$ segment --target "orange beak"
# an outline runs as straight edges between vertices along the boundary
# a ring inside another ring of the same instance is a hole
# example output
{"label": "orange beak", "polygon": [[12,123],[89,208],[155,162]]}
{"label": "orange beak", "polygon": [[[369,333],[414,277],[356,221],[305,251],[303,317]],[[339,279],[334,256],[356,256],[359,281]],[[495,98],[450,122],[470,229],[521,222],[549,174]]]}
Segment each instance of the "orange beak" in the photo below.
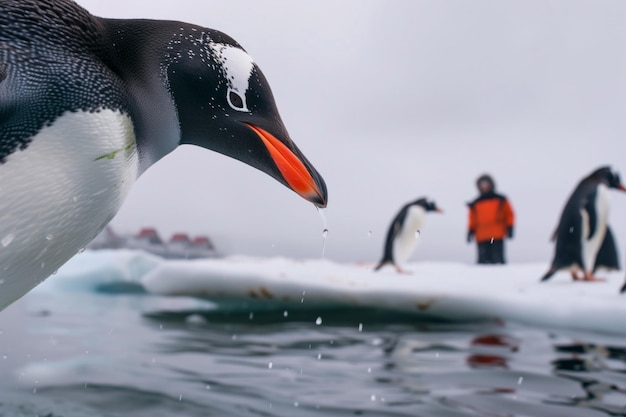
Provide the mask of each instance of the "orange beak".
{"label": "orange beak", "polygon": [[261,139],[281,174],[289,187],[303,198],[319,207],[326,207],[326,197],[305,165],[289,148],[269,132],[259,127],[246,123],[257,135]]}

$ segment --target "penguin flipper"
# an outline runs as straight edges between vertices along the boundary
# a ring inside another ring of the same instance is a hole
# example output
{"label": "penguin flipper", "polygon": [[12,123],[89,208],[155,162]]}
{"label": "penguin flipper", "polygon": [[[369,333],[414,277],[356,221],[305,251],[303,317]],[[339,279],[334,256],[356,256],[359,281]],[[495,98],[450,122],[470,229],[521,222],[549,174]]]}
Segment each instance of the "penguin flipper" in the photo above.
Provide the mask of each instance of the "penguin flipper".
{"label": "penguin flipper", "polygon": [[544,282],[548,280],[556,273],[556,269],[552,268],[551,267],[545,275],[541,278],[540,282]]}
{"label": "penguin flipper", "polygon": [[374,271],[378,271],[384,266],[389,263],[389,261],[381,260],[378,264],[374,269]]}
{"label": "penguin flipper", "polygon": [[619,263],[618,256],[615,239],[611,231],[610,227],[607,226],[605,237],[600,248],[595,260],[593,271],[594,273],[599,268],[605,268],[611,270],[619,270]]}
{"label": "penguin flipper", "polygon": [[587,214],[588,228],[588,236],[584,236],[588,240],[592,238],[595,235],[597,227],[597,215],[596,208],[595,204],[597,192],[595,186],[587,197],[583,209]]}
{"label": "penguin flipper", "polygon": [[554,231],[552,235],[551,236],[550,240],[551,242],[555,242],[557,240],[558,234],[558,226]]}

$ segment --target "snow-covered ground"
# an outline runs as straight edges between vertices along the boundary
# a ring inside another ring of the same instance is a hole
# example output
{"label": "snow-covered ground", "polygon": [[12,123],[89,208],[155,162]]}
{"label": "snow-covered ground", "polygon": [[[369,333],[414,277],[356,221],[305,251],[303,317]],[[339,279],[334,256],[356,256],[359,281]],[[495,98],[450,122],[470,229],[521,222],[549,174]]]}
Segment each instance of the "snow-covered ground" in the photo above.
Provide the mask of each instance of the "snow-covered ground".
{"label": "snow-covered ground", "polygon": [[236,257],[190,261],[164,260],[141,252],[125,251],[87,251],[73,259],[37,289],[37,291],[56,290],[70,291],[97,290],[104,288],[128,288],[123,284],[133,284],[150,293],[166,296],[189,296],[209,299],[228,308],[239,306],[262,308],[311,309],[328,306],[378,308],[413,314],[418,318],[460,321],[489,320],[518,322],[534,326],[563,328],[619,334],[626,334],[626,296],[618,293],[624,278],[622,272],[599,274],[607,278],[606,282],[573,282],[567,273],[556,274],[551,281],[540,283],[539,279],[547,268],[546,264],[516,264],[501,266],[482,266],[448,262],[423,262],[407,265],[412,274],[399,274],[391,267],[374,273],[371,265],[342,264],[323,259],[311,260]]}

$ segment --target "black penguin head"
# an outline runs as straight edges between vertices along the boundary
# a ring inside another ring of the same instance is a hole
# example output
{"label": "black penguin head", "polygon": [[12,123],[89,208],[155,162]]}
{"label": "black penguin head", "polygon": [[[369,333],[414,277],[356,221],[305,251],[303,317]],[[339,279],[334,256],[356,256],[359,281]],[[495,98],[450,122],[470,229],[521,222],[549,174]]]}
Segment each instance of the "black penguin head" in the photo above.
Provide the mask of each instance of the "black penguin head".
{"label": "black penguin head", "polygon": [[181,144],[195,144],[239,160],[268,174],[318,207],[325,207],[327,203],[327,189],[323,179],[290,138],[279,115],[270,87],[262,72],[243,48],[228,36],[218,31],[188,25],[181,27],[181,33],[170,42],[167,58],[162,65],[162,72],[177,110],[181,133]]}
{"label": "black penguin head", "polygon": [[612,171],[610,167],[602,167],[593,172],[591,175],[592,178],[595,178],[599,181],[606,184],[610,188],[621,190],[626,192],[626,188],[621,182],[620,175],[616,172]]}
{"label": "black penguin head", "polygon": [[420,198],[412,203],[411,205],[417,205],[423,207],[426,212],[433,212],[442,213],[443,211],[436,205],[435,201],[430,201],[425,198]]}

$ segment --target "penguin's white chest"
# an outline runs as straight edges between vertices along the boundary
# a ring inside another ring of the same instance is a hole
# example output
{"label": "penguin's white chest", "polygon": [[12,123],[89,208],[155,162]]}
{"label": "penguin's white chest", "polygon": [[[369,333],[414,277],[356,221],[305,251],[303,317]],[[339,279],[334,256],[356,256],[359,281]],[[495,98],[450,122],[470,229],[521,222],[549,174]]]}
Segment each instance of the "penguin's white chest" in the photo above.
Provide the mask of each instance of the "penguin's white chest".
{"label": "penguin's white chest", "polygon": [[582,249],[583,253],[584,269],[589,272],[593,270],[596,258],[605,237],[607,228],[609,212],[609,188],[603,184],[599,184],[597,188],[595,204],[596,216],[597,221],[594,235],[589,240],[588,237],[590,232],[589,219],[587,213],[583,209],[583,218]]}
{"label": "penguin's white chest", "polygon": [[424,208],[420,206],[411,206],[408,211],[404,222],[393,243],[393,258],[396,265],[400,266],[408,260],[416,248],[418,241],[418,232],[423,226],[425,216],[426,212]]}
{"label": "penguin's white chest", "polygon": [[117,111],[102,110],[94,113],[82,112],[66,113],[39,132],[25,150],[15,152],[7,157],[6,162],[0,165],[0,310],[20,297],[52,273],[93,239],[117,212],[137,175],[138,161],[133,127],[130,117]]}

